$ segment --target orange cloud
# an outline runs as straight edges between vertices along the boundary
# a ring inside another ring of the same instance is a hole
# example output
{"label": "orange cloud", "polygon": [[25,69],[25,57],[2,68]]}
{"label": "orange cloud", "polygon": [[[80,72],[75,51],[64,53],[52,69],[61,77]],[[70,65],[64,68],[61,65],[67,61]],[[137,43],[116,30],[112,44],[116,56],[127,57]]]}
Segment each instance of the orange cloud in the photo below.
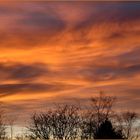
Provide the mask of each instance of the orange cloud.
{"label": "orange cloud", "polygon": [[[125,109],[128,107],[139,112],[139,101],[138,103],[140,89],[139,87],[140,77],[139,73],[140,69],[140,54],[139,56],[140,50],[140,7],[137,3],[109,2],[104,3],[100,2],[23,2],[22,4],[19,2],[15,2],[10,5],[6,3],[0,3],[0,44],[0,75],[1,79],[0,92],[0,101],[4,102],[8,112],[13,112],[20,115],[24,112],[28,112],[38,110],[47,105],[51,107],[53,103],[57,103],[79,101],[84,104],[88,103],[88,99],[92,96],[95,96],[101,90],[110,95],[117,96],[120,104],[118,106],[119,110],[125,101]],[[23,112],[19,111],[19,107]]]}

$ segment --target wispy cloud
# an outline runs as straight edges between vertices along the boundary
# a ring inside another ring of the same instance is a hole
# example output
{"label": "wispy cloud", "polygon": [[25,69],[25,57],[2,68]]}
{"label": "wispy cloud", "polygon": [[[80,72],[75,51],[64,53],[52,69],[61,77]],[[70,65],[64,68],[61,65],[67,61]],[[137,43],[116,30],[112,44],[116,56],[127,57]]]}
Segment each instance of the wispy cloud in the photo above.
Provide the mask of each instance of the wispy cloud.
{"label": "wispy cloud", "polygon": [[101,90],[108,94],[117,96],[120,102],[119,107],[125,102],[128,107],[138,110],[139,104],[137,100],[139,97],[139,87],[140,77],[139,73],[140,69],[140,45],[140,4],[136,2],[55,2],[15,2],[11,4],[5,3],[0,3],[0,75],[1,79],[0,92],[0,100],[5,102],[7,108],[17,114],[22,112],[16,110],[21,107],[25,112],[29,112],[35,108],[39,109],[46,106],[47,103],[50,107],[52,102],[66,102],[75,100],[79,100],[83,103],[87,103],[89,98],[97,94]]}

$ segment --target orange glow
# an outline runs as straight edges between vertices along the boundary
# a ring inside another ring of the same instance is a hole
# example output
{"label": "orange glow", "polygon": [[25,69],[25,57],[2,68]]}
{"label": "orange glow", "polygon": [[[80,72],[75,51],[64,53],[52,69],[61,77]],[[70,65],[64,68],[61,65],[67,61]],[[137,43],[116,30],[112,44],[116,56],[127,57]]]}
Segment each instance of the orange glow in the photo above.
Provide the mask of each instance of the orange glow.
{"label": "orange glow", "polygon": [[[73,3],[59,2],[61,3],[53,2],[36,3],[34,2],[15,2],[12,4],[4,3],[0,3],[0,56],[0,74],[1,78],[0,93],[0,101],[6,104],[11,112],[22,114],[22,110],[16,110],[16,106],[23,106],[25,112],[29,112],[37,106],[40,109],[47,104],[64,102],[77,100],[81,101],[86,100],[93,96],[97,95],[101,90],[110,95],[117,96],[121,104],[125,101],[126,106],[139,112],[139,105],[138,101],[140,88],[139,89],[140,77],[140,36],[140,5],[133,3],[112,3],[106,2],[106,4],[95,2],[77,2]],[[9,105],[15,105],[14,109]]]}

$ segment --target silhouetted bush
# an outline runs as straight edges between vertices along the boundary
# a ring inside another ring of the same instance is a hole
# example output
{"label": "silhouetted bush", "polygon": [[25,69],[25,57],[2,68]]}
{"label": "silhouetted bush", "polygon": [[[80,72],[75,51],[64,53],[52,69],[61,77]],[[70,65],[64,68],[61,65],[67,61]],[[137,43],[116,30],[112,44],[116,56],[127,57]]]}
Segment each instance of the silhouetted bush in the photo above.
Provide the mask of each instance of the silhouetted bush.
{"label": "silhouetted bush", "polygon": [[96,139],[124,139],[124,137],[121,131],[120,130],[118,131],[115,130],[112,125],[111,121],[108,120],[104,120],[106,121],[102,122],[95,134],[94,137]]}

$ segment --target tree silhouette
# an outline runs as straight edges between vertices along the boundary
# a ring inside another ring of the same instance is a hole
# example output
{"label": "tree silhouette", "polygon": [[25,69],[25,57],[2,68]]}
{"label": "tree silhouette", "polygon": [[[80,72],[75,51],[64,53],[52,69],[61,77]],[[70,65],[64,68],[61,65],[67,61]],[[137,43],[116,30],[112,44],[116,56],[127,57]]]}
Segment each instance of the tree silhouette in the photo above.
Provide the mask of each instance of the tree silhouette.
{"label": "tree silhouette", "polygon": [[100,92],[99,96],[93,97],[91,99],[91,111],[89,111],[90,120],[92,120],[90,128],[92,130],[88,131],[92,134],[89,134],[94,137],[92,138],[95,138],[95,134],[96,136],[98,129],[99,131],[99,128],[101,125],[102,124],[107,120],[111,118],[113,114],[113,112],[112,108],[116,100],[116,98],[112,96],[107,96],[102,92]]}
{"label": "tree silhouette", "polygon": [[94,137],[94,133],[96,128],[96,124],[93,114],[88,111],[88,112],[85,113],[82,117],[80,128],[81,130],[81,139],[93,139]]}
{"label": "tree silhouette", "polygon": [[118,125],[118,128],[122,131],[124,136],[125,136],[126,139],[136,139],[134,140],[138,139],[138,138],[140,134],[139,131],[140,133],[140,125],[138,119],[139,121],[139,117],[138,114],[134,113],[136,112],[132,112],[126,111],[128,112],[123,112],[123,113],[118,115],[117,118],[118,120],[116,121]]}
{"label": "tree silhouette", "polygon": [[91,100],[92,105],[91,103],[92,111],[93,112],[91,112],[95,118],[94,118],[97,124],[97,129],[100,125],[100,124],[109,118],[110,118],[110,117],[112,114],[113,113],[112,108],[116,100],[116,98],[112,96],[107,96],[102,92],[100,92],[100,95],[96,97],[92,97]]}
{"label": "tree silhouette", "polygon": [[78,135],[79,126],[80,118],[78,113],[79,111],[79,107],[78,107],[74,105],[62,105],[64,106],[59,106],[54,112],[54,113],[52,117],[52,126],[53,130],[52,130],[54,138],[61,139],[59,140],[66,139],[76,139]]}
{"label": "tree silhouette", "polygon": [[46,113],[34,114],[31,119],[32,121],[32,122],[29,128],[30,134],[30,138],[33,139],[38,139],[36,138],[47,140],[53,137],[53,139],[60,139],[58,140],[67,139],[76,139],[78,135],[79,125],[80,118],[78,112],[79,108],[75,106],[71,105],[63,105],[65,106],[60,106],[54,110],[45,112]]}
{"label": "tree silhouette", "polygon": [[0,140],[4,140],[6,136],[6,127],[3,121],[3,110],[1,109],[2,107],[1,103],[0,105]]}
{"label": "tree silhouette", "polygon": [[138,136],[134,130],[135,130],[133,126],[136,121],[137,117],[138,118],[136,114],[132,112],[123,113],[123,115],[117,114],[116,112],[116,115],[112,109],[112,108],[115,101],[115,98],[110,96],[106,96],[102,93],[97,97],[91,98],[91,106],[89,110],[83,111],[79,106],[73,105],[57,105],[57,107],[52,110],[47,111],[43,113],[34,114],[31,119],[32,119],[32,122],[29,128],[30,133],[30,138],[33,139],[40,139],[47,140],[51,139],[58,140],[74,140],[78,138],[81,138],[81,140],[88,139],[129,139],[138,138]]}
{"label": "tree silhouette", "polygon": [[107,120],[103,121],[105,122],[102,122],[95,134],[94,137],[96,139],[124,139],[124,137],[121,131],[115,131],[115,130],[112,125],[111,121]]}
{"label": "tree silhouette", "polygon": [[29,134],[30,139],[37,139],[37,138],[46,140],[50,139],[51,129],[51,120],[52,122],[51,117],[52,114],[49,110],[48,112],[44,114],[45,113],[35,114],[37,113],[33,114],[32,119],[31,117],[32,122],[29,128],[28,128],[30,132],[30,136]]}
{"label": "tree silhouette", "polygon": [[6,130],[5,132],[6,128],[4,124],[2,119],[2,115],[0,113],[0,140],[4,140],[6,135]]}

